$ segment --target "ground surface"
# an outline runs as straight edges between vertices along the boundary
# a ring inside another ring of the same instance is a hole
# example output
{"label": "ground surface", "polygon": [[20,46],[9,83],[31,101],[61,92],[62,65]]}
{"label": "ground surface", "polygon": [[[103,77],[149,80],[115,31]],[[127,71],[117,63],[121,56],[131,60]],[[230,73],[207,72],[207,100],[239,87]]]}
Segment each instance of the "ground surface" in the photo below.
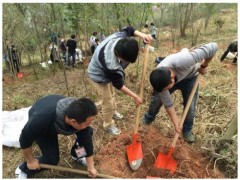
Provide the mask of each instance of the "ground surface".
{"label": "ground surface", "polygon": [[[132,102],[127,103],[129,100],[119,94],[118,107],[124,115],[123,120],[115,122],[122,129],[122,133],[118,138],[108,135],[101,127],[102,120],[101,113],[97,116],[96,121],[92,124],[95,131],[94,138],[96,167],[101,174],[105,174],[123,178],[144,178],[148,176],[166,178],[224,178],[224,174],[214,167],[204,155],[199,147],[200,145],[200,136],[197,136],[198,140],[196,144],[189,145],[180,137],[174,152],[173,158],[177,163],[177,168],[175,174],[170,174],[167,170],[156,169],[153,165],[159,152],[167,153],[173,136],[173,131],[166,114],[158,116],[158,120],[164,122],[160,125],[154,123],[150,126],[140,126],[139,135],[141,136],[144,158],[141,167],[136,171],[132,171],[128,164],[126,152],[126,146],[132,143],[133,128],[135,117],[135,109],[129,107],[133,106]],[[14,79],[8,74],[3,75],[3,105],[4,109],[12,110],[21,108],[24,103],[29,105],[41,96],[47,92],[59,94],[66,94],[63,75],[61,71],[56,72],[56,74],[50,78],[42,78],[37,81],[33,80],[29,69],[24,70],[24,79]],[[82,82],[82,76],[83,70],[79,69],[67,70],[71,93],[75,93],[75,96],[87,96],[92,98],[96,101],[100,99],[92,94],[96,93],[92,89],[87,79],[85,85]],[[14,178],[13,172],[17,166],[23,159],[19,149],[3,147],[3,178]],[[74,137],[69,137],[59,136],[60,145],[61,159],[59,166],[75,168],[87,170],[71,160],[68,149],[70,149],[73,142]],[[76,178],[87,177],[71,173],[54,171],[46,171],[34,176],[41,178]],[[236,67],[228,62],[221,67],[235,71]],[[34,146],[34,153],[39,154],[38,146]],[[143,106],[145,110],[147,107],[147,100]],[[81,85],[77,86],[72,85],[73,82]],[[146,86],[145,91],[150,90]],[[86,91],[86,89],[91,91]]]}

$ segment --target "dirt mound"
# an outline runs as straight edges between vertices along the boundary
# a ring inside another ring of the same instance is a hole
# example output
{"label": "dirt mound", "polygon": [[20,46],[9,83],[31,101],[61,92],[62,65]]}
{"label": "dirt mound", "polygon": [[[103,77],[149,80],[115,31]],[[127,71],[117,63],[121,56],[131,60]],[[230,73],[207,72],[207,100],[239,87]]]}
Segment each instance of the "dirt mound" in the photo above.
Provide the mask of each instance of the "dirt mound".
{"label": "dirt mound", "polygon": [[123,132],[120,136],[112,138],[112,141],[99,151],[95,157],[96,163],[98,165],[97,169],[102,173],[122,178],[144,178],[148,177],[169,178],[224,178],[224,175],[210,165],[208,160],[199,152],[197,152],[191,148],[191,145],[187,144],[184,140],[180,139],[178,140],[177,145],[174,151],[173,156],[177,163],[177,168],[175,173],[171,174],[168,170],[162,169],[157,169],[153,166],[159,152],[167,154],[169,149],[169,146],[173,138],[168,138],[161,135],[161,132],[152,127],[147,127],[144,129],[139,131],[139,135],[141,136],[144,158],[140,167],[137,171],[132,171],[127,160],[126,150],[126,146],[132,143],[132,138],[130,134]]}

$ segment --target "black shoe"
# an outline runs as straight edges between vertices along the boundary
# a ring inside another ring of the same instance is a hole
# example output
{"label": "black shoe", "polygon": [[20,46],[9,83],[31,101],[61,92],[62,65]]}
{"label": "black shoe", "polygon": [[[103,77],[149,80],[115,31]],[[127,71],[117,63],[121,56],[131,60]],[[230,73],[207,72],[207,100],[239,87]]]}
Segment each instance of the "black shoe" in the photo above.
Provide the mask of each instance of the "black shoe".
{"label": "black shoe", "polygon": [[142,124],[145,125],[149,125],[154,121],[147,120],[144,115],[142,118]]}
{"label": "black shoe", "polygon": [[184,140],[188,142],[189,143],[194,143],[195,142],[195,138],[194,134],[190,131],[186,132],[183,132],[183,136]]}

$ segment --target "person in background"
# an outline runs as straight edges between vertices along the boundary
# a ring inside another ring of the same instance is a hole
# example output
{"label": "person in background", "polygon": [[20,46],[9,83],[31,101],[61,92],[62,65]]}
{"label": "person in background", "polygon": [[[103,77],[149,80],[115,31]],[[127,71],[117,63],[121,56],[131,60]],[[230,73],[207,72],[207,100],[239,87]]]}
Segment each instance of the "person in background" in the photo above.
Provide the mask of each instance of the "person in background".
{"label": "person in background", "polygon": [[67,65],[67,61],[66,52],[67,52],[66,41],[63,39],[61,39],[60,48],[61,54],[62,52],[62,57],[64,60],[64,64]]}
{"label": "person in background", "polygon": [[99,41],[100,43],[106,38],[104,33],[102,32],[100,32],[99,35]]}
{"label": "person in background", "polygon": [[155,119],[162,105],[163,104],[174,125],[176,132],[183,133],[183,137],[188,143],[192,143],[195,141],[195,137],[192,131],[194,120],[196,108],[197,99],[198,95],[198,87],[197,89],[184,122],[183,127],[179,127],[180,118],[178,116],[175,110],[173,102],[171,95],[175,90],[180,90],[182,95],[184,107],[185,108],[193,87],[198,74],[199,73],[206,74],[208,65],[214,56],[217,50],[217,43],[210,43],[202,46],[191,51],[182,51],[175,54],[172,54],[166,57],[158,64],[156,69],[151,72],[150,77],[150,82],[154,90],[154,93],[151,99],[150,104],[148,110],[145,114],[142,119],[142,123],[145,125],[150,125]]}
{"label": "person in background", "polygon": [[124,85],[124,81],[125,77],[124,68],[126,68],[128,64],[133,63],[136,61],[139,51],[138,42],[132,37],[135,36],[139,37],[143,39],[145,43],[150,43],[151,39],[151,35],[147,35],[136,30],[132,27],[127,27],[122,29],[122,31],[114,33],[98,45],[92,57],[88,67],[88,73],[91,80],[94,86],[98,93],[102,98],[102,112],[104,123],[103,121],[103,126],[105,130],[113,135],[119,135],[121,132],[121,130],[115,126],[113,119],[122,119],[123,115],[118,112],[117,110],[115,98],[115,92],[114,88],[118,89],[129,96],[133,98],[136,106],[138,106],[142,103],[142,99]]}
{"label": "person in background", "polygon": [[93,32],[91,37],[90,38],[90,42],[91,52],[93,56],[95,50],[96,44],[95,40],[96,38],[97,32]]}
{"label": "person in background", "polygon": [[238,40],[235,40],[231,42],[228,47],[223,54],[220,60],[222,63],[227,56],[229,52],[234,53],[236,53],[235,57],[233,59],[232,63],[235,64],[237,63],[238,53]]}
{"label": "person in background", "polygon": [[151,34],[154,39],[158,41],[156,37],[156,33],[158,29],[158,28],[155,27],[154,23],[150,23],[151,27],[150,28]]}
{"label": "person in background", "polygon": [[69,68],[70,66],[70,62],[72,58],[72,66],[74,69],[75,63],[77,43],[75,39],[76,38],[75,34],[72,34],[71,37],[72,38],[68,40],[66,45],[67,49],[67,64]]}
{"label": "person in background", "polygon": [[[19,141],[25,161],[18,166],[15,172],[16,178],[25,179],[30,176],[32,176],[42,171],[40,164],[41,163],[53,165],[58,165],[60,154],[58,140],[58,134],[67,135],[65,136],[75,134],[76,138],[74,145],[72,146],[71,153],[72,159],[87,167],[87,169],[91,177],[96,177],[97,172],[94,166],[93,153],[93,144],[92,140],[93,130],[90,125],[97,114],[97,109],[93,101],[87,98],[82,98],[76,99],[72,97],[66,97],[59,95],[49,95],[40,99],[33,104],[29,111],[29,119],[22,130]],[[33,153],[32,146],[35,141],[39,147],[42,155],[36,158]]]}

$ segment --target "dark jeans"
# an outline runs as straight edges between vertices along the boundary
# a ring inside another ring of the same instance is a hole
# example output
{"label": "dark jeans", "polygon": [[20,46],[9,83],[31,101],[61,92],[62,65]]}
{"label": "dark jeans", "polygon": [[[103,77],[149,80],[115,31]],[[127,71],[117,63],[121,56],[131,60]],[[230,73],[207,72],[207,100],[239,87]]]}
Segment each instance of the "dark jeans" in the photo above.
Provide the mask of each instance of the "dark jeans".
{"label": "dark jeans", "polygon": [[72,55],[72,65],[74,68],[75,62],[75,60],[76,52],[72,52],[68,53],[68,66],[70,66],[70,59]]}
{"label": "dark jeans", "polygon": [[[169,91],[171,93],[172,93],[176,90],[180,90],[182,94],[184,107],[184,109],[186,105],[192,89],[196,80],[197,76],[195,76],[190,79],[186,79],[179,82],[174,85]],[[146,120],[149,122],[155,121],[154,120],[160,109],[162,105],[161,99],[159,93],[156,93],[152,96],[148,111],[144,116],[145,120]],[[192,130],[195,114],[196,109],[196,105],[198,94],[198,88],[197,88],[188,112],[183,125],[183,132],[188,132]]]}

